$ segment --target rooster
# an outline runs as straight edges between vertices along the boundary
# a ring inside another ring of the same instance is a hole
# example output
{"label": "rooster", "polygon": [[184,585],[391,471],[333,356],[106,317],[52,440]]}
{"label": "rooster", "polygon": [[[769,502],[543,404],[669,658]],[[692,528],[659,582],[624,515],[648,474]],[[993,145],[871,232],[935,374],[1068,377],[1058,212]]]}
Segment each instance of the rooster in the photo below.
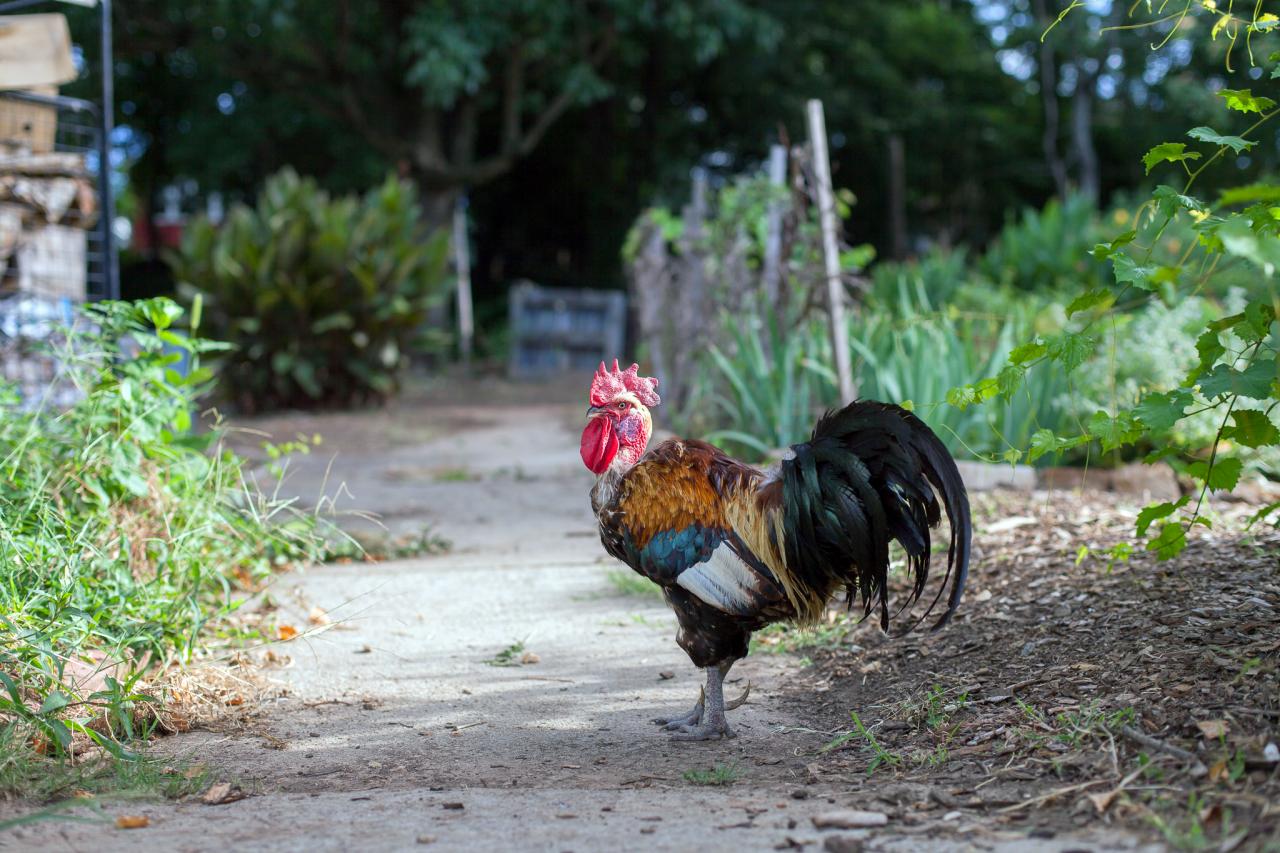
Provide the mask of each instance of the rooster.
{"label": "rooster", "polygon": [[580,451],[584,464],[598,477],[590,496],[606,551],[660,586],[679,623],[677,643],[706,674],[706,685],[695,707],[686,714],[655,719],[679,740],[706,740],[733,737],[725,713],[744,702],[746,694],[726,706],[722,686],[733,663],[747,655],[751,633],[773,622],[812,623],[822,615],[830,598],[842,589],[850,606],[860,596],[865,616],[877,609],[882,630],[889,627],[888,581],[890,539],[901,544],[914,583],[902,610],[920,598],[930,570],[930,529],[937,526],[944,508],[951,528],[946,573],[930,611],[950,584],[947,607],[934,626],[936,631],[950,619],[961,599],[967,574],[971,533],[968,497],[955,463],[935,434],[911,412],[894,405],[862,399],[819,419],[809,442],[793,445],[783,462],[767,471],[747,466],[702,441],[670,439],[645,452],[652,432],[651,408],[659,404],[658,379],[639,376],[637,364],[621,372],[616,359],[611,371],[602,362],[594,377]]}

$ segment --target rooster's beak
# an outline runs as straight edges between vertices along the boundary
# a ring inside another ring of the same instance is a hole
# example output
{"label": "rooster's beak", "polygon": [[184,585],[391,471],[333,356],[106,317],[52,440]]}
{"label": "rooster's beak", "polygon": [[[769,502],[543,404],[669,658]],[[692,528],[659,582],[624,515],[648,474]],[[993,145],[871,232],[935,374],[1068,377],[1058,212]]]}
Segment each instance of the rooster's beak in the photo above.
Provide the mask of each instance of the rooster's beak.
{"label": "rooster's beak", "polygon": [[588,419],[592,418],[605,412],[606,411],[605,407],[591,405],[588,409],[587,414]]}

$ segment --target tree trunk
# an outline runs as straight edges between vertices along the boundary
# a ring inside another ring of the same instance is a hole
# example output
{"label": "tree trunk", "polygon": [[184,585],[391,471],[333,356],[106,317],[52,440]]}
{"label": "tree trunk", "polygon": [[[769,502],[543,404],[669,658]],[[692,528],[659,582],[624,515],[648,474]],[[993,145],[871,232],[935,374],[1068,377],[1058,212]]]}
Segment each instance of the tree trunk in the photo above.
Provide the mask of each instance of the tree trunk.
{"label": "tree trunk", "polygon": [[[1044,125],[1042,137],[1042,146],[1047,166],[1053,179],[1056,194],[1060,197],[1065,197],[1067,190],[1067,178],[1065,165],[1058,149],[1059,124],[1060,120],[1057,90],[1057,76],[1056,59],[1052,48],[1047,39],[1040,42],[1038,55],[1040,86],[1044,116]],[[1038,28],[1042,31],[1051,22],[1043,0],[1032,0]]]}
{"label": "tree trunk", "polygon": [[889,217],[891,236],[891,248],[893,259],[900,260],[906,257],[908,250],[908,241],[906,217],[906,188],[904,142],[901,135],[895,132],[888,137],[888,189]]}
{"label": "tree trunk", "polygon": [[1099,199],[1100,185],[1099,164],[1093,137],[1093,108],[1099,64],[1093,60],[1084,60],[1082,64],[1089,68],[1081,67],[1077,86],[1073,96],[1072,129],[1072,147],[1077,166],[1078,190],[1095,202]]}

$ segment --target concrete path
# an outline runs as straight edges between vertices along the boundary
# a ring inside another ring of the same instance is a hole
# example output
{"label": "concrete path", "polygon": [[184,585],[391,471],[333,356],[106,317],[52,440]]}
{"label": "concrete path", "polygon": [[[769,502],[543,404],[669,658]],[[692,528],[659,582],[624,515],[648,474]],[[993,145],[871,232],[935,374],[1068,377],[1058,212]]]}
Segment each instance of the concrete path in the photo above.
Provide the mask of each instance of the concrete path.
{"label": "concrete path", "polygon": [[[363,850],[697,850],[844,849],[832,837],[882,850],[968,849],[1057,850],[1098,846],[1099,838],[1028,840],[1022,835],[993,833],[965,818],[923,837],[905,814],[878,830],[816,830],[810,818],[833,809],[859,807],[836,780],[813,780],[808,759],[831,736],[809,730],[803,669],[785,656],[753,656],[734,669],[731,696],[751,681],[751,701],[729,717],[739,737],[720,743],[673,743],[648,719],[693,704],[701,678],[674,643],[674,619],[659,598],[620,594],[607,577],[618,565],[602,554],[587,503],[590,480],[576,456],[578,406],[492,405],[418,407],[367,420],[310,418],[264,424],[286,439],[293,432],[325,432],[326,444],[294,470],[287,487],[304,496],[345,483],[355,505],[382,513],[392,529],[405,532],[426,521],[455,543],[448,556],[383,563],[317,567],[285,577],[274,591],[283,621],[305,626],[311,607],[322,607],[335,622],[328,629],[277,648],[292,664],[269,675],[287,683],[288,695],[271,703],[262,732],[233,737],[202,732],[162,740],[159,751],[218,768],[215,777],[243,786],[252,796],[226,805],[138,801],[107,810],[149,816],[149,827],[125,832],[104,821],[40,823],[0,837],[0,848],[61,850]],[[720,788],[691,784],[685,772],[727,767],[734,783]],[[514,666],[494,666],[495,655],[521,642]]]}

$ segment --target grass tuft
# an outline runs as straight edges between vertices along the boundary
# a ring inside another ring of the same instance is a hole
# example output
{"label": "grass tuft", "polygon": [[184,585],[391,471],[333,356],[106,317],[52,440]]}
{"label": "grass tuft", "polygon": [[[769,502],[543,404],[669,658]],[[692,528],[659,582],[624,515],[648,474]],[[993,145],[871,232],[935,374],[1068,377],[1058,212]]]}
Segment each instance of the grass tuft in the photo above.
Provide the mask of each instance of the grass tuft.
{"label": "grass tuft", "polygon": [[686,770],[682,777],[691,784],[702,786],[725,786],[733,784],[741,775],[737,764],[726,765],[717,763],[713,768],[706,770]]}

